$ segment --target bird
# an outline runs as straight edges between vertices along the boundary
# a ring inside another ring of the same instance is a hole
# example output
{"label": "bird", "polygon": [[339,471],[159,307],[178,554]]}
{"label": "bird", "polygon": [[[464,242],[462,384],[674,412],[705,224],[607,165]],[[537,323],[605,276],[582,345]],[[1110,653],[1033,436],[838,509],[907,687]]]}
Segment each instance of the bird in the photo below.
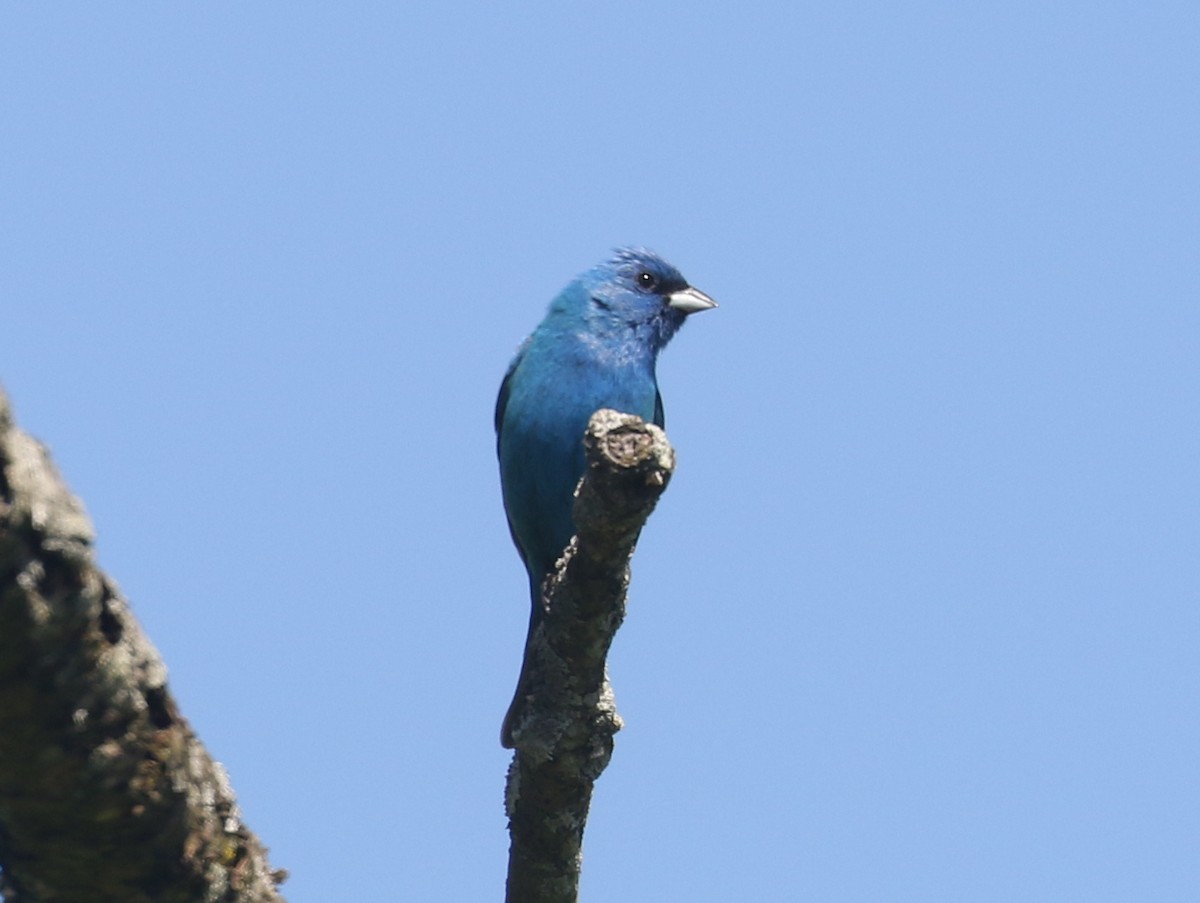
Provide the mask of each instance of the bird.
{"label": "bird", "polygon": [[[494,415],[503,502],[512,538],[528,574],[531,606],[526,648],[543,614],[541,587],[575,533],[572,515],[574,491],[585,470],[583,438],[589,418],[599,409],[612,408],[664,427],[664,411],[655,373],[658,355],[691,314],[717,307],[715,300],[690,285],[678,270],[654,252],[638,247],[625,247],[571,281],[552,301],[543,320],[519,347],[502,380]],[[525,691],[527,655],[514,696],[503,723],[500,740],[505,748],[513,748],[513,724]]]}

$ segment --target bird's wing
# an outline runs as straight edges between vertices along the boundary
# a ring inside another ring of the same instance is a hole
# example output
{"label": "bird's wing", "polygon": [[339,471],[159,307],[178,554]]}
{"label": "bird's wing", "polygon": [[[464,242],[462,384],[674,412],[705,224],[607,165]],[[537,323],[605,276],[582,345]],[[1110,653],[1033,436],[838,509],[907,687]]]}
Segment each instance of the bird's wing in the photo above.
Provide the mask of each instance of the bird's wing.
{"label": "bird's wing", "polygon": [[508,368],[502,382],[497,399],[494,416],[494,426],[497,436],[497,452],[499,452],[500,435],[504,416],[511,388],[510,383],[514,373],[523,357],[530,340],[526,339],[519,348]]}
{"label": "bird's wing", "polygon": [[[494,425],[496,433],[497,454],[499,458],[502,426],[511,388],[511,381],[529,343],[527,338],[519,348],[508,368],[504,377],[498,394],[494,416]],[[505,514],[513,541],[523,561],[528,569],[526,552],[517,535],[510,512],[505,504]]]}
{"label": "bird's wing", "polygon": [[655,425],[661,428],[665,428],[665,415],[661,395],[661,393],[656,389],[654,415],[653,421]]}

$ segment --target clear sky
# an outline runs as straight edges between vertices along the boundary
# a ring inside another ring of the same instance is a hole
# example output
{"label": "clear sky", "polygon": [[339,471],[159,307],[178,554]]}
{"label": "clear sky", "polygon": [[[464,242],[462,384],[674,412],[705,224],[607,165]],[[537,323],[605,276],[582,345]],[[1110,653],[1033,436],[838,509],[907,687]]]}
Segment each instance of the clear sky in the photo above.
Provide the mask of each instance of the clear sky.
{"label": "clear sky", "polygon": [[1200,890],[1200,370],[1200,6],[1193,2],[641,3],[6,4],[0,16],[1,378],[25,427],[47,442],[99,527],[99,553],[165,657],[181,707],[231,774],[248,822],[290,872],[289,900],[499,900],[507,855],[498,728],[516,677],[527,614],[525,580],[501,511],[490,418],[508,358],[561,285],[623,243],[653,246],[722,305],[688,323],[658,367],[679,469],[636,554],[629,613],[609,663],[626,728],[597,791],[585,843],[583,899],[593,901],[1195,901]]}

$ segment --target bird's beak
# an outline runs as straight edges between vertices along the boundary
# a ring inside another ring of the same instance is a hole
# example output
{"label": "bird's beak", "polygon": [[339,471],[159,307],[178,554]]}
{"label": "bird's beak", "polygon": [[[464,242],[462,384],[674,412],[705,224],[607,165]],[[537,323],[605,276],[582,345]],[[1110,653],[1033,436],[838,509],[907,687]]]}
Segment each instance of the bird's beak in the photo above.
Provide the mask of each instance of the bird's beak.
{"label": "bird's beak", "polygon": [[689,314],[717,307],[717,303],[711,298],[702,292],[692,287],[688,287],[682,290],[667,295],[668,306],[681,311],[685,314]]}

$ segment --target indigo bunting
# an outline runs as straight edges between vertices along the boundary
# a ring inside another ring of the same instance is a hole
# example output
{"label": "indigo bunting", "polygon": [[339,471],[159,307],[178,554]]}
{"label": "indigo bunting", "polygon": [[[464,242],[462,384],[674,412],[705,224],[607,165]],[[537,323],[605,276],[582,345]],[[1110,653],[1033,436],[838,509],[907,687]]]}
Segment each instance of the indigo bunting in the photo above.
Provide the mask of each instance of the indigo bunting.
{"label": "indigo bunting", "polygon": [[[541,586],[575,533],[572,517],[573,493],[586,468],[582,440],[590,416],[603,407],[635,415],[663,427],[664,415],[655,372],[657,356],[690,314],[717,306],[713,299],[691,287],[674,267],[647,249],[625,248],[575,279],[554,299],[541,323],[519,348],[503,380],[494,413],[504,506],[512,537],[528,573],[532,603],[527,644],[543,612]],[[524,667],[502,729],[502,745],[512,748],[511,722],[524,692]]]}

